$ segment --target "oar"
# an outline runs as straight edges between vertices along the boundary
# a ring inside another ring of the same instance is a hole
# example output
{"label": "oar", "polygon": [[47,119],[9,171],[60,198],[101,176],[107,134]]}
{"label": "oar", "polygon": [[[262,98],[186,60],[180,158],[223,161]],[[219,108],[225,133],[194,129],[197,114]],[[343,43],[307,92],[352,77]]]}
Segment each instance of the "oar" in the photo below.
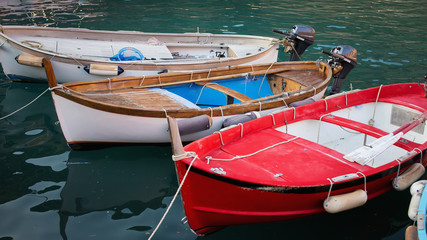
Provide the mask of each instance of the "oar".
{"label": "oar", "polygon": [[350,161],[360,163],[358,164],[365,165],[370,162],[377,156],[383,152],[395,143],[405,134],[417,126],[425,120],[427,112],[424,112],[411,121],[392,132],[374,141],[370,144],[366,146],[363,146],[355,150],[344,156],[344,158]]}

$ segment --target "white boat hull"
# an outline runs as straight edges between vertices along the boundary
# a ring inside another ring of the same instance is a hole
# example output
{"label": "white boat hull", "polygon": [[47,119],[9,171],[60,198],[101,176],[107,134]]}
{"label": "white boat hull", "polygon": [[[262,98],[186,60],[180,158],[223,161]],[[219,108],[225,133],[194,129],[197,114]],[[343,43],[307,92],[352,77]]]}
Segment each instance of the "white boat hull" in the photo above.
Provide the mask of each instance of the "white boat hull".
{"label": "white boat hull", "polygon": [[[97,143],[121,143],[125,144],[140,143],[170,143],[170,134],[168,130],[168,125],[166,117],[162,118],[135,116],[113,113],[92,108],[79,104],[57,95],[52,91],[52,96],[54,101],[56,112],[66,141],[70,145]],[[213,133],[221,129],[224,119],[232,116],[227,116],[223,117],[212,117],[213,123],[210,129],[182,136],[182,140],[185,142],[193,141]],[[280,107],[259,112],[263,116],[270,114],[280,109]],[[313,96],[314,101],[320,100],[324,94],[326,89]]]}

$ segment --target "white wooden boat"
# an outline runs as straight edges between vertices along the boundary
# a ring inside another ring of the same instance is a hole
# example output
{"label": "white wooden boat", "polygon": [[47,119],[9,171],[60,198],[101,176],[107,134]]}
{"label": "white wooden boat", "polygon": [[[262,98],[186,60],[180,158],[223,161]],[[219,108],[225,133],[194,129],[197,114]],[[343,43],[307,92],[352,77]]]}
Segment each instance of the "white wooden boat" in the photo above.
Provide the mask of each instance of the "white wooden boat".
{"label": "white wooden boat", "polygon": [[[186,125],[182,133],[184,141],[191,141],[203,137],[231,124],[266,115],[300,101],[316,101],[322,98],[333,75],[333,70],[328,62],[316,61],[294,61],[255,65],[238,66],[182,73],[167,73],[151,76],[119,78],[94,81],[67,83],[58,85],[50,61],[43,59],[55,107],[62,130],[68,144],[74,149],[115,144],[164,143],[170,142],[168,129],[167,116],[179,118],[182,125]],[[349,72],[342,69],[340,72]]]}
{"label": "white wooden boat", "polygon": [[[198,32],[181,34],[169,33],[151,33],[128,31],[104,31],[73,28],[58,28],[27,26],[0,26],[0,61],[6,76],[13,80],[34,81],[45,81],[46,77],[43,70],[34,66],[34,64],[28,56],[42,57],[50,60],[57,74],[57,80],[61,83],[80,81],[98,80],[120,75],[121,77],[151,75],[163,72],[179,72],[238,65],[270,63],[277,61],[279,43],[284,43],[275,38],[244,35],[233,35],[202,33]],[[314,30],[309,27],[296,25],[286,37],[286,43],[292,42],[294,48],[300,55],[314,40]],[[306,38],[302,37],[307,31],[309,32]],[[304,43],[298,45],[298,41]]]}

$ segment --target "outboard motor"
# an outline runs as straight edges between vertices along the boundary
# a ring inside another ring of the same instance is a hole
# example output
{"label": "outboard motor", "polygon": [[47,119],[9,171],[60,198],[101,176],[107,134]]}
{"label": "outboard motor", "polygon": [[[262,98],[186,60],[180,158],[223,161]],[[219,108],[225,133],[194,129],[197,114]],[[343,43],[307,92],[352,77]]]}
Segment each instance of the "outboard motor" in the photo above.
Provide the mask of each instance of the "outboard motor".
{"label": "outboard motor", "polygon": [[315,31],[312,27],[304,25],[294,25],[290,31],[280,30],[273,30],[274,32],[279,33],[285,35],[285,38],[283,39],[283,43],[286,47],[284,52],[290,52],[290,61],[301,61],[301,57],[300,57],[307,48],[314,43],[315,35]]}
{"label": "outboard motor", "polygon": [[330,95],[335,94],[340,92],[343,80],[347,77],[347,75],[357,64],[357,50],[350,46],[338,46],[334,48],[329,52],[323,51],[322,52],[330,56],[330,58],[328,61],[329,65],[332,67],[334,80],[330,94]]}

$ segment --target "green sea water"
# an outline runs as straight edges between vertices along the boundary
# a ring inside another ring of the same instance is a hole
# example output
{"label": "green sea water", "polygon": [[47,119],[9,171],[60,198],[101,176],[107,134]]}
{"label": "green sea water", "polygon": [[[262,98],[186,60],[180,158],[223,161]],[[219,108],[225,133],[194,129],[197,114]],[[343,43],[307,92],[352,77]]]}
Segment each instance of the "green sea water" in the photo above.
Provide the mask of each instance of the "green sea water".
{"label": "green sea water", "polygon": [[[178,187],[169,146],[127,146],[88,151],[72,151],[67,145],[62,134],[50,95],[44,93],[38,100],[10,117],[0,120],[0,239],[147,239],[160,220]],[[402,0],[362,1],[266,1],[244,0],[226,1],[102,0],[8,0],[0,2],[0,25],[34,25],[57,27],[72,27],[109,30],[132,30],[150,32],[201,32],[256,35],[278,37],[271,29],[289,29],[295,24],[311,25],[316,31],[315,43],[303,54],[303,60],[314,60],[325,57],[320,52],[338,45],[349,45],[358,49],[358,65],[348,76],[343,85],[343,90],[354,88],[366,88],[385,84],[420,81],[427,73],[427,45],[426,41],[427,23],[427,1]],[[356,209],[333,215],[323,215],[285,222],[228,227],[218,232],[199,239],[403,239],[406,227],[412,223],[406,215],[410,199],[409,191],[392,191]],[[0,118],[15,111],[30,102],[47,89],[47,84],[36,84],[12,82],[0,73]],[[181,223],[184,211],[179,197],[153,239],[197,239],[187,225]],[[285,61],[290,57],[282,52],[278,60]]]}

